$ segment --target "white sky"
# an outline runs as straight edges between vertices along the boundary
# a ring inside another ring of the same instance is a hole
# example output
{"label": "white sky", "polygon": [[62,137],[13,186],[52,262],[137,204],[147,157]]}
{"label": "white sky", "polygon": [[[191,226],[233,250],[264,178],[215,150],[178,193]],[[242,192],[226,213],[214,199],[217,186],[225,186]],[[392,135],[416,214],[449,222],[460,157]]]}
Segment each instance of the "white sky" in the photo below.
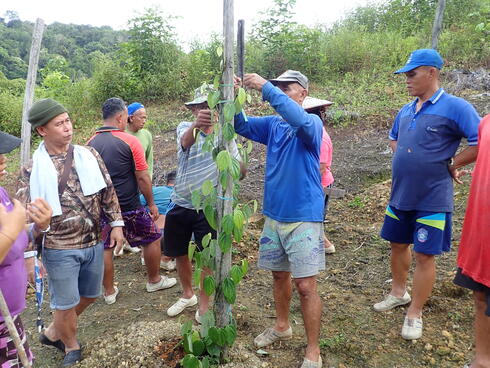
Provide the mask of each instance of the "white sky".
{"label": "white sky", "polygon": [[[108,25],[116,29],[125,29],[129,19],[142,12],[147,8],[157,4],[165,14],[182,17],[173,22],[180,40],[186,42],[196,38],[206,40],[208,35],[214,32],[222,33],[222,0],[138,0],[134,1],[124,0],[1,0],[0,5],[0,16],[3,16],[6,10],[16,11],[19,15],[20,19],[33,21],[40,16],[47,24],[55,22],[81,24],[88,24],[96,26]],[[367,4],[371,0],[297,0],[294,20],[299,23],[308,25],[323,24],[331,24],[342,17],[348,11],[358,6]],[[235,0],[235,25],[238,19],[244,19],[246,34],[250,31],[252,24],[260,18],[260,12],[272,6],[272,0]]]}

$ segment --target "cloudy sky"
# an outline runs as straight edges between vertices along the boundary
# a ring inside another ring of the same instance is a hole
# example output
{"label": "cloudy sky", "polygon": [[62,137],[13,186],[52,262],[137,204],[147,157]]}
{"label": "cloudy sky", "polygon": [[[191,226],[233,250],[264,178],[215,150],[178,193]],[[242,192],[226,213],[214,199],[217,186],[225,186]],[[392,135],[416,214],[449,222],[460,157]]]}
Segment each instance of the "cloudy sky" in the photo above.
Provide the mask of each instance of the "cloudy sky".
{"label": "cloudy sky", "polygon": [[[116,29],[122,29],[126,28],[128,20],[138,14],[144,12],[145,8],[157,5],[166,14],[180,17],[173,22],[180,39],[186,43],[197,37],[204,40],[211,32],[222,32],[222,0],[139,0],[135,1],[123,0],[83,0],[79,1],[67,0],[6,0],[0,2],[0,15],[4,15],[6,10],[12,10],[17,12],[22,20],[34,20],[39,17],[49,24],[56,21],[63,23],[88,24],[96,26],[108,25]],[[347,12],[358,6],[366,4],[376,0],[298,0],[294,10],[296,14],[294,20],[300,23],[308,25],[323,24],[331,24],[342,17]],[[235,20],[244,19],[247,34],[254,22],[260,18],[260,12],[269,8],[273,4],[273,0],[235,0]]]}

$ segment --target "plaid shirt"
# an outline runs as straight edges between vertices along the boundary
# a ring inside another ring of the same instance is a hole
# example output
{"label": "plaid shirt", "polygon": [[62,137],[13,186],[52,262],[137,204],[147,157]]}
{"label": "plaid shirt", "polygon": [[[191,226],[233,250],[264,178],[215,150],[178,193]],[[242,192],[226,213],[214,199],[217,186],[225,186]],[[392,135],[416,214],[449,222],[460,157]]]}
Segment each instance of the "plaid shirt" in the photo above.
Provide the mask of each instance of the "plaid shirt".
{"label": "plaid shirt", "polygon": [[[117,221],[124,225],[116,193],[109,174],[102,159],[95,149],[86,146],[97,159],[101,171],[108,186],[94,195],[84,196],[78,176],[73,163],[67,182],[66,187],[60,199],[62,215],[53,217],[50,224],[51,229],[47,234],[44,247],[54,249],[79,249],[86,248],[96,245],[99,241],[101,231],[100,227],[102,213],[110,223]],[[30,195],[29,182],[32,166],[32,162],[22,169],[18,182],[16,197],[23,203],[27,203],[31,201]],[[62,174],[66,157],[66,153],[50,156],[60,178]]]}

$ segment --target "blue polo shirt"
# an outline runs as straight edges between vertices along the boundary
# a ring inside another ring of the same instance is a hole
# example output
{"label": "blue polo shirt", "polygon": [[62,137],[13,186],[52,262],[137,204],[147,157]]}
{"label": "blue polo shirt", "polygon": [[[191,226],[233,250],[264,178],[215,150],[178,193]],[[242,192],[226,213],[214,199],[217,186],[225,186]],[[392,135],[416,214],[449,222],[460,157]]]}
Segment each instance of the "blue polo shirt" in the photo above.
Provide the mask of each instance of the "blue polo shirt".
{"label": "blue polo shirt", "polygon": [[477,145],[478,131],[478,126],[481,119],[472,105],[463,99],[449,94],[441,88],[416,112],[416,106],[418,99],[404,106],[397,115],[389,135],[389,139],[398,141],[392,164],[392,187],[390,205],[400,210],[413,210],[437,212],[453,212],[453,185],[451,176],[447,168],[450,160],[455,154],[463,137],[467,139],[468,145]]}
{"label": "blue polo shirt", "polygon": [[263,211],[265,215],[277,221],[284,222],[323,222],[323,191],[320,178],[319,163],[320,148],[322,137],[322,123],[319,117],[313,114],[309,114],[299,105],[268,81],[262,88],[262,95],[264,100],[269,102],[279,115],[262,117],[248,117],[247,122],[242,114],[235,115],[235,129],[237,133],[267,146]]}

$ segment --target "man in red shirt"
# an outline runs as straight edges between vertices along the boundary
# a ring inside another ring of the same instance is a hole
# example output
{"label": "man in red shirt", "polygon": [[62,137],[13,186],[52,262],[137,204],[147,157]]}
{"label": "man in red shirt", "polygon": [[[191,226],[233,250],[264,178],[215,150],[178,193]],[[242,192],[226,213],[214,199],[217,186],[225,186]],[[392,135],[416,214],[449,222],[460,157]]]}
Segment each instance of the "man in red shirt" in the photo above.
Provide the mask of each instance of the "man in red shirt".
{"label": "man in red shirt", "polygon": [[[128,112],[124,102],[118,98],[110,98],[104,102],[102,110],[104,121],[103,125],[89,141],[88,145],[96,149],[102,158],[109,172],[117,194],[124,222],[123,233],[131,247],[141,246],[148,274],[147,291],[152,292],[171,287],[176,284],[176,279],[159,275],[160,258],[161,254],[160,247],[161,233],[154,221],[158,218],[159,214],[152,195],[152,185],[143,149],[138,139],[124,131],[128,120]],[[107,304],[114,304],[119,291],[114,284],[113,253],[108,240],[108,232],[102,230],[102,237],[105,241],[104,268],[104,299]],[[145,198],[149,209],[149,214],[141,204],[139,196],[140,191]]]}
{"label": "man in red shirt", "polygon": [[458,271],[454,281],[458,285],[473,290],[475,307],[475,347],[476,353],[473,362],[465,367],[472,368],[490,368],[490,194],[489,190],[490,186],[490,113],[481,122],[479,126],[478,143],[479,150],[471,184],[470,192],[457,259]]}

